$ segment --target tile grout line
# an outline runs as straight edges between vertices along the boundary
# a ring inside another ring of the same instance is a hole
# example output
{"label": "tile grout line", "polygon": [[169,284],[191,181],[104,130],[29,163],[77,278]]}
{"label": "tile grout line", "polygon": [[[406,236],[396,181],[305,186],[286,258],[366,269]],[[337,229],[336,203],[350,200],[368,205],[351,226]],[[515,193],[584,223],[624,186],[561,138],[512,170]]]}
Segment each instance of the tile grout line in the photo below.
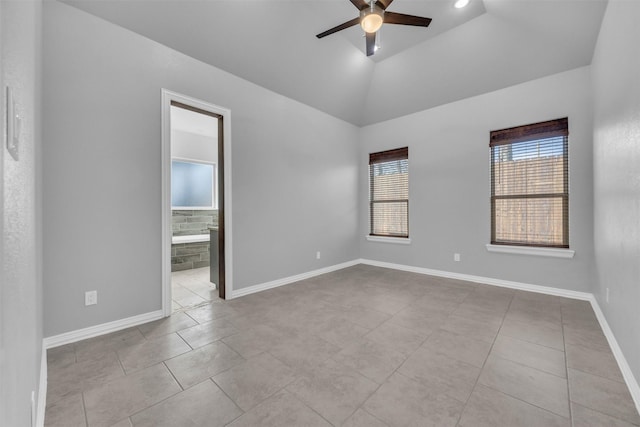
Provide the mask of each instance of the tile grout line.
{"label": "tile grout line", "polygon": [[635,424],[631,422],[620,418],[616,416],[612,415],[599,411],[599,410],[588,407],[579,403],[573,402],[576,405],[589,410],[610,418],[629,424],[632,426],[636,426],[639,424]]}
{"label": "tile grout line", "polygon": [[[186,354],[196,349],[194,347],[190,345],[180,333],[180,331],[183,331],[191,328],[186,328],[181,330],[175,332],[175,333],[191,350],[180,354]],[[199,326],[199,324],[197,325],[191,326],[194,327]],[[180,355],[177,355],[173,357],[176,357]],[[168,360],[172,358],[167,359]]]}
{"label": "tile grout line", "polygon": [[[382,386],[386,384],[389,379],[397,372],[399,376],[403,374],[397,371],[402,367],[411,356],[427,341],[433,332],[431,332],[417,348],[408,355],[406,356],[401,351],[395,350],[405,358],[391,373],[387,376],[383,382],[379,384],[369,378],[373,382],[377,384],[377,388],[370,393],[367,397],[355,410],[349,417],[353,416],[359,409],[361,409],[366,412],[369,413],[364,407],[365,403],[375,394],[379,391]],[[362,335],[362,338],[374,342],[376,342],[367,337],[368,334],[374,331],[382,325],[392,320],[395,315],[392,315],[382,323],[371,329],[366,333]],[[374,416],[375,419],[379,419],[378,417]],[[381,420],[384,424],[388,424],[387,423]],[[412,330],[412,329],[405,328],[405,329]]]}
{"label": "tile grout line", "polygon": [[572,367],[568,367],[568,370],[569,369],[580,372],[584,374],[599,378],[608,381],[624,385],[627,389],[628,388],[625,382],[616,380],[600,375],[580,369]]}
{"label": "tile grout line", "polygon": [[[129,420],[134,416],[163,403],[164,402],[180,394],[181,393],[205,382],[206,380],[185,389],[181,385],[175,378],[170,370],[165,366],[172,376],[173,378],[181,389],[181,390],[156,402],[141,409],[127,416]],[[164,361],[159,363],[151,366],[155,366],[160,364],[164,364]],[[131,424],[134,423],[130,420]]]}
{"label": "tile grout line", "polygon": [[[571,400],[571,389],[569,386],[569,369],[573,370],[602,379],[618,383],[623,384],[626,390],[629,390],[625,380],[619,381],[579,369],[575,368],[570,368],[568,363],[569,363],[566,350],[567,344],[565,339],[564,341],[564,326],[565,326],[562,309],[561,311],[563,338],[565,349],[565,362],[567,374],[567,381],[570,413],[572,416],[572,403],[603,415],[609,417],[634,425],[633,424],[616,416],[602,412],[601,411],[578,403]],[[598,323],[598,328],[604,333],[602,330],[602,326]],[[600,352],[600,350],[590,348],[590,350]],[[609,344],[609,352],[613,353]],[[573,345],[579,347],[582,345],[576,344]],[[593,310],[592,305],[590,310]],[[633,397],[631,397],[631,398],[633,402]],[[570,329],[571,325],[569,325]]]}
{"label": "tile grout line", "polygon": [[124,375],[125,376],[129,375],[128,374],[123,364],[119,354],[118,351],[114,350],[113,353],[115,353],[116,358],[118,361],[118,363]]}
{"label": "tile grout line", "polygon": [[[230,396],[227,393],[214,379],[212,375],[211,377],[207,378],[208,379],[204,381],[210,381],[239,409],[243,413],[234,419],[234,420],[249,412],[250,411],[246,411],[240,407],[236,401]],[[254,406],[254,407],[260,405],[264,400],[263,401]],[[226,372],[226,370],[221,372],[220,373]],[[214,375],[214,376],[219,374],[219,373]],[[230,423],[233,422],[232,420]]]}
{"label": "tile grout line", "polygon": [[[505,334],[504,336],[508,338],[525,342],[529,344],[532,344],[547,348],[553,350],[565,353],[566,355],[566,352],[557,348],[547,345],[532,341],[524,339],[510,335]],[[524,322],[519,322],[522,323],[526,323]]]}
{"label": "tile grout line", "polygon": [[[568,365],[568,360],[566,354],[566,345],[564,335],[564,326],[562,310],[562,304],[558,307],[560,314],[560,331],[562,332],[563,346],[563,350],[526,340],[521,340],[522,341],[549,349],[562,352],[564,356],[566,377],[561,377],[553,373],[531,366],[521,363],[518,361],[507,359],[498,355],[494,356],[513,363],[518,365],[544,373],[566,381],[567,387],[567,396],[569,411],[569,416],[568,420],[572,422],[571,402],[569,390]],[[561,417],[566,419],[566,417],[532,403],[506,393],[500,390],[487,386],[488,387],[496,391],[506,395],[547,412]],[[510,336],[506,335],[509,339],[520,340],[520,338]],[[525,321],[520,323],[526,323]]]}
{"label": "tile grout line", "polygon": [[[335,426],[335,425],[318,412],[306,402],[306,401],[299,397],[293,392],[285,388],[289,386],[289,385],[295,381],[295,380],[288,384],[282,389],[280,390],[283,390],[288,393],[294,398],[300,402],[303,405],[324,420],[331,426]],[[348,416],[345,420],[349,418]]]}
{"label": "tile grout line", "polygon": [[[286,388],[298,379],[300,375],[296,373],[296,378],[283,387],[281,390],[284,390],[302,403],[306,407],[307,407],[331,425],[334,425],[322,415],[300,398]],[[366,396],[363,402],[354,409],[345,420],[349,419],[357,410],[362,408],[365,402],[378,391],[378,389],[384,384],[379,384],[375,381],[360,373],[356,371],[354,371],[366,379],[377,385],[376,389]],[[273,357],[277,360],[286,365],[286,363],[274,355],[268,350],[265,352]],[[322,338],[317,336],[316,334],[312,334],[319,339],[329,343],[329,344],[334,345],[333,343],[330,343]],[[336,361],[333,358],[334,355],[328,357],[323,363],[329,360]],[[371,341],[364,334],[361,338]],[[380,326],[390,319],[387,319],[379,325],[376,328]],[[366,333],[370,332],[375,329],[373,328]],[[343,349],[341,348],[336,354],[340,352]],[[327,307],[332,308],[330,305]],[[335,345],[336,347],[340,346]]]}
{"label": "tile grout line", "polygon": [[292,392],[286,389],[286,387],[281,390],[283,390],[289,394],[295,399],[300,402],[303,406],[307,408],[311,411],[317,415],[322,419],[326,421],[329,425],[334,426],[334,424],[332,423],[323,416],[312,407],[310,406],[303,400],[297,396]]}
{"label": "tile grout line", "polygon": [[483,386],[503,395],[523,403],[529,406],[534,407],[547,413],[562,418],[571,422],[572,419],[556,413],[547,409],[517,397],[511,395],[493,387],[481,384]]}
{"label": "tile grout line", "polygon": [[[362,409],[362,411],[366,413],[373,418],[379,421],[386,426],[391,427],[386,422],[382,420],[378,417],[373,414],[372,414],[363,407],[363,405],[362,405],[357,409]],[[356,411],[357,413],[357,410]],[[355,412],[354,413],[355,415]]]}
{"label": "tile grout line", "polygon": [[502,356],[496,354],[494,357],[520,366],[525,368],[532,369],[541,373],[553,376],[553,377],[568,381],[568,377],[562,377],[553,373],[540,369],[539,368],[527,365],[518,361],[512,360]]}
{"label": "tile grout line", "polygon": [[[392,373],[387,376],[383,382],[379,384],[375,381],[371,380],[378,385],[374,391],[365,399],[363,403],[358,406],[351,416],[360,409],[375,417],[373,418],[380,419],[374,415],[369,413],[364,406],[369,399],[379,391],[382,386],[386,384],[389,379],[395,374],[401,375],[411,381],[415,381],[400,372],[398,372],[401,368],[407,361],[428,339],[434,332],[433,330],[418,347],[418,348],[407,355],[397,350],[399,354],[405,356],[404,359]],[[374,330],[380,326],[393,318],[393,316],[386,320],[381,324],[377,326],[369,331],[370,332]],[[368,333],[363,336],[363,338],[367,339],[366,336]],[[388,424],[387,423],[381,420],[384,424]],[[373,341],[369,339],[370,341],[375,342]]]}
{"label": "tile grout line", "polygon": [[85,421],[85,425],[88,426],[89,426],[88,420],[88,416],[86,406],[84,393],[84,389],[81,393],[82,400],[83,410]]}
{"label": "tile grout line", "polygon": [[[485,358],[477,378],[466,401],[463,403],[463,407],[460,415],[456,424],[458,426],[466,409],[471,396],[475,390],[478,385],[480,377],[481,377],[487,362],[491,354],[497,338],[504,323],[504,320],[511,307],[513,301],[514,295],[512,294],[508,305],[506,310],[502,317],[501,323],[491,344],[491,346]],[[468,295],[463,301],[468,298]]]}
{"label": "tile grout line", "polygon": [[572,407],[571,402],[572,402],[571,395],[571,391],[569,375],[569,361],[567,355],[567,345],[565,336],[564,321],[564,314],[562,308],[562,304],[560,307],[560,313],[561,327],[563,343],[565,362],[566,381],[568,406],[569,410],[569,419],[572,426],[574,424],[573,419]]}
{"label": "tile grout line", "polygon": [[[562,418],[567,419],[572,423],[571,412],[569,409],[569,418],[568,418],[547,409],[539,406],[533,403],[529,402],[500,390],[493,387],[482,384],[483,386],[491,389],[497,392],[526,404],[537,408],[551,414],[558,416]],[[558,377],[558,376],[527,365],[522,364],[518,362],[507,359],[498,355],[493,356],[506,361],[518,364],[518,365],[552,375],[558,378],[565,379],[567,383],[568,388],[568,372],[567,374],[567,378]],[[495,339],[494,342],[485,362],[486,363],[495,343]],[[505,314],[505,319],[507,314],[510,308],[511,302],[509,308]],[[565,366],[566,364],[566,354],[564,351],[565,357]],[[499,333],[500,329],[496,336],[496,340]],[[517,339],[518,338],[509,337],[513,339]],[[564,341],[564,333],[563,335],[563,343]],[[550,347],[543,346],[547,348],[552,348]],[[569,402],[569,407],[570,409],[570,400]],[[484,370],[484,364],[482,368]],[[556,349],[554,350],[561,351]]]}
{"label": "tile grout line", "polygon": [[[177,383],[181,390],[182,391],[186,390],[178,380],[175,376],[173,372],[171,371],[166,363],[166,361],[161,361],[163,362],[160,362],[170,374],[175,382]],[[172,359],[168,359],[166,360],[170,360]],[[187,353],[182,353],[185,354]]]}

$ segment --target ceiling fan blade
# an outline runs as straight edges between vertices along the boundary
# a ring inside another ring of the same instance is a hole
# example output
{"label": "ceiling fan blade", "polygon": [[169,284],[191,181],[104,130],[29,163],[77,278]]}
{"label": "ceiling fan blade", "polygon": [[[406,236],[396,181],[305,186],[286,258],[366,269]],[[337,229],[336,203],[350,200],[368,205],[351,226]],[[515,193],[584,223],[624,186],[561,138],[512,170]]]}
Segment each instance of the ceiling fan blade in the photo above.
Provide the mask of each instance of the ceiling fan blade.
{"label": "ceiling fan blade", "polygon": [[356,25],[360,23],[360,18],[358,17],[330,29],[321,33],[315,36],[319,39],[350,27]]}
{"label": "ceiling fan blade", "polygon": [[350,0],[353,5],[359,10],[363,10],[365,8],[369,6],[369,4],[367,1],[363,0]]}
{"label": "ceiling fan blade", "polygon": [[377,0],[376,3],[378,5],[384,10],[386,10],[388,6],[392,3],[393,0]]}
{"label": "ceiling fan blade", "polygon": [[431,23],[432,19],[430,18],[421,17],[391,12],[385,12],[384,17],[384,23],[416,26],[420,26],[427,27]]}
{"label": "ceiling fan blade", "polygon": [[375,52],[375,45],[376,33],[365,33],[366,41],[366,55],[368,56],[372,56]]}

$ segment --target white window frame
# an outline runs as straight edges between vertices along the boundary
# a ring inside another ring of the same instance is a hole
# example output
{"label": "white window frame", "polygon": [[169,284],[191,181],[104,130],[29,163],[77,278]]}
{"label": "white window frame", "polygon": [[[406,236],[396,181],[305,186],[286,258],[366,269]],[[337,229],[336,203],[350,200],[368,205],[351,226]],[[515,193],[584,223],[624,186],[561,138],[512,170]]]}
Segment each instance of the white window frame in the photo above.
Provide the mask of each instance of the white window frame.
{"label": "white window frame", "polygon": [[174,160],[187,163],[193,163],[209,165],[213,166],[212,177],[212,205],[210,206],[199,207],[185,206],[171,206],[172,211],[175,210],[215,210],[218,208],[217,197],[217,164],[214,162],[188,158],[182,157],[172,156],[171,160],[172,164]]}

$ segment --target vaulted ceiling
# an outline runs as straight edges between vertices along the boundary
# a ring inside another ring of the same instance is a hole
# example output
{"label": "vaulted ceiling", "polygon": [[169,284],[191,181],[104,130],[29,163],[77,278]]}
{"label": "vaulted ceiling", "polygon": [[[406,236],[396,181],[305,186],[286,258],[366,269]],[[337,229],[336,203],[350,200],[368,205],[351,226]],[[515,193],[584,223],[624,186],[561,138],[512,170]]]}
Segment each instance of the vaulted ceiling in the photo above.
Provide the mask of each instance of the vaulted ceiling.
{"label": "vaulted ceiling", "polygon": [[381,49],[372,57],[365,56],[363,32],[358,25],[318,40],[316,34],[356,17],[358,10],[347,0],[65,0],[69,4],[264,87],[360,126],[375,123],[589,64],[591,60],[606,5],[606,0],[474,0],[464,9],[454,9],[452,0],[396,0],[389,6],[388,11],[429,17],[434,20],[428,28],[384,24],[380,33]]}

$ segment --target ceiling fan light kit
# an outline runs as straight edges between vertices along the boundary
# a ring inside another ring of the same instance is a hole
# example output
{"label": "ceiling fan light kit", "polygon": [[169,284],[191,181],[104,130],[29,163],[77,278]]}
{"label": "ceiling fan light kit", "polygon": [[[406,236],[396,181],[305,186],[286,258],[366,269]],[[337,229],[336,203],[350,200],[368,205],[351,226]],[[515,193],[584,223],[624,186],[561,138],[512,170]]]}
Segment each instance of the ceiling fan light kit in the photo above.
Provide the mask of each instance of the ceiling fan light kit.
{"label": "ceiling fan light kit", "polygon": [[431,18],[421,17],[391,12],[387,12],[386,10],[393,0],[372,0],[368,2],[365,0],[349,0],[360,12],[359,17],[346,22],[321,33],[316,35],[317,38],[322,38],[353,26],[359,24],[365,32],[366,48],[367,57],[373,55],[379,46],[376,42],[376,34],[383,24],[392,24],[427,27],[431,22]]}
{"label": "ceiling fan light kit", "polygon": [[384,19],[384,10],[372,2],[371,7],[367,7],[367,8],[360,11],[360,24],[365,33],[374,33],[378,31],[381,27],[383,23]]}

